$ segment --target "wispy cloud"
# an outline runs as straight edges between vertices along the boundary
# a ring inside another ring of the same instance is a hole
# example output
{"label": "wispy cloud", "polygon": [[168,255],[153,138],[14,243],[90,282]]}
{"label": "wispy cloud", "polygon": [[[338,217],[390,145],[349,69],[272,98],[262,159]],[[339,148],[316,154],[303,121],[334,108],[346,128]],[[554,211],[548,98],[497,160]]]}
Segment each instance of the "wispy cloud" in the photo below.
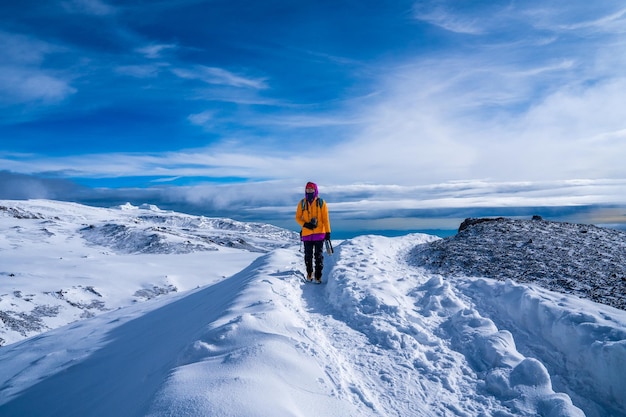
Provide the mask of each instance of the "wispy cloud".
{"label": "wispy cloud", "polygon": [[476,17],[474,18],[455,15],[447,10],[441,5],[432,5],[428,3],[419,3],[415,8],[415,18],[419,20],[424,21],[441,28],[455,33],[475,35],[479,35],[484,33],[484,29]]}
{"label": "wispy cloud", "polygon": [[37,101],[45,103],[57,102],[76,92],[75,88],[71,87],[67,81],[37,70],[30,70],[0,67],[0,97],[0,102],[19,103]]}
{"label": "wispy cloud", "polygon": [[[626,109],[620,103],[626,85],[620,41],[611,35],[596,38],[580,45],[574,44],[565,36],[558,38],[559,30],[554,18],[550,26],[554,41],[544,45],[518,42],[515,25],[514,10],[507,10],[511,30],[507,33],[509,42],[476,49],[472,55],[451,53],[430,61],[422,57],[387,71],[379,90],[384,91],[377,104],[361,109],[366,126],[345,148],[359,149],[364,168],[354,167],[366,177],[373,171],[378,178],[384,178],[385,166],[388,173],[397,172],[403,167],[407,181],[430,183],[458,178],[480,177],[495,180],[554,180],[572,178],[626,178],[626,169],[622,168],[616,156],[626,154],[626,146],[611,140],[611,147],[597,145],[596,137],[619,137],[626,125]],[[615,18],[624,14],[620,11],[609,15]],[[463,13],[461,8],[449,12]]]}
{"label": "wispy cloud", "polygon": [[144,56],[149,59],[154,59],[162,57],[164,51],[174,50],[178,49],[178,45],[174,44],[151,44],[137,48],[137,52],[138,52]]}
{"label": "wispy cloud", "polygon": [[[525,77],[515,79],[516,87],[509,97],[503,96],[506,84],[500,90],[498,82],[503,80],[500,74],[485,72],[485,81],[493,84],[485,89],[474,90],[475,83],[465,89],[457,87],[434,92],[420,98],[404,93],[407,85],[406,80],[396,87],[396,93],[369,114],[370,125],[354,143],[345,146],[360,149],[361,159],[376,166],[373,156],[380,162],[387,161],[391,171],[402,166],[408,180],[440,181],[449,178],[476,177],[537,180],[588,177],[626,177],[626,173],[616,156],[626,154],[626,144],[611,143],[612,148],[599,146],[589,140],[598,136],[623,131],[626,110],[619,104],[626,80],[618,80],[585,86],[553,86],[546,96],[517,96],[514,91],[535,91]],[[418,172],[413,174],[411,166]]]}
{"label": "wispy cloud", "polygon": [[[143,154],[129,154],[83,155],[75,157],[42,158],[36,155],[0,155],[1,164],[14,172],[45,173],[66,176],[68,167],[72,167],[71,175],[80,178],[151,177],[169,182],[173,178],[212,178],[229,177],[250,179],[250,183],[228,184],[240,190],[249,188],[257,190],[265,188],[256,186],[269,182],[276,188],[269,199],[276,198],[277,189],[292,189],[311,179],[319,182],[327,193],[336,196],[336,203],[345,209],[353,209],[363,201],[379,201],[380,207],[409,209],[446,207],[455,207],[465,204],[476,206],[511,205],[559,205],[601,203],[626,203],[625,180],[584,178],[572,180],[552,180],[504,181],[493,178],[426,183],[419,186],[409,180],[394,184],[379,171],[378,176],[383,182],[359,182],[358,177],[372,180],[376,179],[357,173],[346,178],[345,174],[354,164],[347,155],[340,154],[337,159],[332,158],[329,164],[324,164],[322,158],[312,160],[307,154],[297,157],[271,157],[266,154],[260,155],[226,152],[213,149],[149,155]],[[189,188],[189,194],[214,187],[202,186],[198,188]],[[249,199],[243,192],[233,204]],[[313,175],[302,167],[316,166]],[[343,164],[333,169],[331,164]],[[372,163],[371,158],[366,155],[368,163]]]}
{"label": "wispy cloud", "polygon": [[262,78],[246,77],[221,68],[197,65],[190,68],[173,68],[172,72],[176,75],[181,78],[201,81],[208,84],[223,85],[234,87],[250,88],[255,89],[267,89],[266,80]]}
{"label": "wispy cloud", "polygon": [[326,114],[316,115],[312,113],[307,114],[292,114],[270,115],[257,119],[256,124],[259,125],[270,125],[289,128],[302,128],[313,127],[318,128],[322,127],[355,125],[362,124],[363,120],[357,117],[344,115],[334,115]]}
{"label": "wispy cloud", "polygon": [[[605,208],[612,206],[623,207],[626,203],[626,180],[596,180],[534,182],[495,182],[483,180],[467,180],[417,186],[363,184],[333,185],[318,181],[322,195],[329,205],[335,231],[355,230],[361,233],[378,229],[455,229],[464,217],[508,215],[527,216],[545,213],[550,219],[583,222],[609,222],[615,225],[626,223],[624,211],[608,213]],[[297,202],[302,196],[305,180],[317,180],[308,176],[293,180],[240,182],[230,184],[208,183],[190,186],[171,186],[180,178],[164,176],[151,180],[152,186],[148,188],[120,188],[116,189],[79,187],[66,180],[0,172],[0,199],[56,198],[108,205],[120,204],[128,201],[138,204],[149,202],[160,207],[237,219],[268,222],[292,229],[297,228],[293,216]]]}
{"label": "wispy cloud", "polygon": [[626,8],[624,8],[615,12],[611,12],[604,16],[601,16],[596,19],[558,26],[559,28],[569,30],[592,29],[607,32],[626,33]]}
{"label": "wispy cloud", "polygon": [[0,30],[0,41],[3,46],[3,52],[0,56],[0,64],[17,66],[22,65],[40,65],[46,56],[51,53],[62,51],[64,48],[36,38],[16,33],[7,32]]}
{"label": "wispy cloud", "polygon": [[57,102],[76,92],[76,89],[71,86],[69,77],[61,72],[43,68],[44,59],[51,54],[64,51],[64,48],[41,40],[23,35],[0,31],[0,42],[4,47],[3,53],[0,59],[0,103],[8,104],[40,101],[44,103]]}
{"label": "wispy cloud", "polygon": [[215,112],[210,110],[188,116],[188,120],[194,125],[203,126],[210,122],[210,121],[214,119],[214,116]]}
{"label": "wispy cloud", "polygon": [[526,8],[522,10],[522,14],[529,17],[529,22],[535,27],[550,31],[555,31],[586,33],[622,34],[626,32],[624,22],[626,19],[626,8],[621,7],[614,2],[610,1],[600,1],[595,4],[593,9],[588,8],[583,4],[571,4],[566,8],[543,2],[535,4],[529,4]]}
{"label": "wispy cloud", "polygon": [[157,44],[153,43],[135,48],[134,52],[137,52],[142,59],[136,60],[132,63],[120,65],[116,64],[114,71],[120,74],[138,78],[154,78],[166,71],[171,71],[173,63],[164,58],[176,59],[176,57],[169,57],[180,48],[175,44]]}

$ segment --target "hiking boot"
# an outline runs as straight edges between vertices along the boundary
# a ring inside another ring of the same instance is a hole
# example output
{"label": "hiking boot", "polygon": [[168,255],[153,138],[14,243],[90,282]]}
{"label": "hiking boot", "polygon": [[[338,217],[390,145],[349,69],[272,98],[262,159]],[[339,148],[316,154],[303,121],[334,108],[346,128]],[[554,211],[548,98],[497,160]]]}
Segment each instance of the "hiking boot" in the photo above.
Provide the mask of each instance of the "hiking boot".
{"label": "hiking boot", "polygon": [[317,278],[316,277],[315,282],[319,284],[320,282],[321,284],[321,278]]}
{"label": "hiking boot", "polygon": [[307,275],[307,279],[308,281],[312,281],[313,279],[313,273],[311,272],[310,271]]}

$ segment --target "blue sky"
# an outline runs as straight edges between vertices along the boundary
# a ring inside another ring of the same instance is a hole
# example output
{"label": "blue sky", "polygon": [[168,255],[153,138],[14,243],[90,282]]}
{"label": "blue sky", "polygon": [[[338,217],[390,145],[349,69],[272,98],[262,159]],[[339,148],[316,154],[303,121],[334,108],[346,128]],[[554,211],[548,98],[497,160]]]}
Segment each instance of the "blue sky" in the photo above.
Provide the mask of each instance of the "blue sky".
{"label": "blue sky", "polygon": [[620,1],[404,1],[238,1],[161,0],[147,1],[69,0],[25,1],[0,7],[0,198],[54,198],[105,205],[125,200],[249,220],[265,220],[291,228],[292,213],[307,181],[317,182],[340,226],[347,230],[455,228],[465,215],[560,214],[581,222],[626,223],[622,208],[626,202],[626,53],[626,7]]}

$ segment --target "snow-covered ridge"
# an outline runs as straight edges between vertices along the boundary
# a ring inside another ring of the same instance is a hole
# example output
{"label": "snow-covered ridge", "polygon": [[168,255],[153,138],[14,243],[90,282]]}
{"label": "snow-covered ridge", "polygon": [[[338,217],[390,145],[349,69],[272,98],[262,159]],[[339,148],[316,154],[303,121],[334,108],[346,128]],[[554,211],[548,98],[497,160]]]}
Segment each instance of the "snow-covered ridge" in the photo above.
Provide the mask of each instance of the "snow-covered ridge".
{"label": "snow-covered ridge", "polygon": [[205,250],[216,250],[220,247],[231,247],[260,252],[266,252],[274,248],[291,245],[297,237],[296,233],[270,225],[261,223],[246,223],[224,218],[208,218],[161,210],[157,206],[144,204],[138,207],[127,204],[111,209],[94,208],[71,203],[57,202],[42,200],[0,202],[0,212],[19,220],[45,220],[40,230],[47,230],[45,225],[73,224],[80,227],[79,232],[87,242],[111,249],[120,254],[139,253],[187,253]]}
{"label": "snow-covered ridge", "polygon": [[[215,267],[188,271],[198,265],[215,263],[216,256],[234,256],[241,251],[249,254],[241,258],[250,260],[275,248],[293,245],[297,240],[297,233],[265,224],[239,222],[224,218],[208,218],[160,210],[154,205],[133,206],[129,204],[109,209],[90,207],[73,203],[43,200],[0,201],[0,346],[76,320],[87,318],[103,312],[172,292],[182,291],[206,284],[235,271],[230,265],[221,263]],[[183,261],[152,256],[159,254],[186,257]]]}
{"label": "snow-covered ridge", "polygon": [[557,292],[572,294],[614,307],[626,310],[626,232],[589,225],[547,221],[535,216],[534,220],[520,220],[503,218],[466,220],[456,235],[419,246],[412,253],[412,261],[425,267],[434,272],[449,276],[467,276],[486,277],[502,280],[510,279],[520,283],[532,283]]}

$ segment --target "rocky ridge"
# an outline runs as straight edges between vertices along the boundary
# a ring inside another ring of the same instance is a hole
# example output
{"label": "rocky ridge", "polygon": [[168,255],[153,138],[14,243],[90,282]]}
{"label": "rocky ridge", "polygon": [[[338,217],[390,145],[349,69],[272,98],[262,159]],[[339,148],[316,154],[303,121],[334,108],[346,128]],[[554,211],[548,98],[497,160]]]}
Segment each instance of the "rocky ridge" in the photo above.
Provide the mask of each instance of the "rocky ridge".
{"label": "rocky ridge", "polygon": [[447,276],[476,276],[534,284],[558,292],[572,294],[626,311],[626,232],[583,224],[548,221],[534,215],[533,219],[488,218],[466,219],[461,225],[456,235],[417,246],[411,253],[412,262],[423,266],[429,270]]}

